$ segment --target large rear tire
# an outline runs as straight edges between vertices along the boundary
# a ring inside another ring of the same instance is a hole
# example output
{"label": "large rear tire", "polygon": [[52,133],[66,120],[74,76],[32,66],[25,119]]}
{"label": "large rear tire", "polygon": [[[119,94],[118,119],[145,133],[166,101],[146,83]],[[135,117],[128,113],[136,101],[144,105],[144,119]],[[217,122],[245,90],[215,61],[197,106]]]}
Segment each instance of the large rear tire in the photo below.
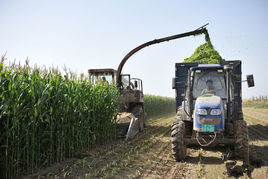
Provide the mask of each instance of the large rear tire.
{"label": "large rear tire", "polygon": [[140,133],[142,130],[143,132],[144,124],[144,120],[145,114],[144,116],[144,111],[141,105],[135,105],[132,109],[131,111],[133,115],[137,118],[138,118],[139,128]]}
{"label": "large rear tire", "polygon": [[246,121],[242,120],[236,120],[235,122],[234,120],[235,133],[236,141],[234,147],[234,156],[237,158],[242,159],[245,165],[248,165],[249,163],[249,154],[248,137],[248,130]]}
{"label": "large rear tire", "polygon": [[173,123],[171,131],[172,145],[172,153],[176,161],[179,161],[177,162],[184,160],[186,156],[186,145],[184,140],[185,132],[185,125],[183,121],[178,121]]}

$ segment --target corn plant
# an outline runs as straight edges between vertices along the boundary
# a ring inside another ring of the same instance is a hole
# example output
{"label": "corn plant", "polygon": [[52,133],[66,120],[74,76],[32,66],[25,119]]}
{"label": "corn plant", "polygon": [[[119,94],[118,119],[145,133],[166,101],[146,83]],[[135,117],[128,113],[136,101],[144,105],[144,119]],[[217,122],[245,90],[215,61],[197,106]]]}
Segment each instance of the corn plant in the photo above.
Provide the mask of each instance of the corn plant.
{"label": "corn plant", "polygon": [[152,95],[144,95],[144,99],[145,109],[148,117],[155,117],[161,115],[168,114],[174,112],[175,112],[175,100],[174,98],[164,97]]}
{"label": "corn plant", "polygon": [[71,73],[63,75],[56,69],[49,69],[31,68],[27,63],[23,66],[14,64],[10,65],[5,65],[2,58],[0,65],[0,147],[0,178],[10,178],[35,171],[43,167],[70,157],[74,156],[75,152],[89,148],[93,145],[105,143],[108,140],[113,139],[116,135],[116,122],[115,118],[117,113],[118,92],[115,86],[99,84],[94,87],[86,77],[78,78]]}

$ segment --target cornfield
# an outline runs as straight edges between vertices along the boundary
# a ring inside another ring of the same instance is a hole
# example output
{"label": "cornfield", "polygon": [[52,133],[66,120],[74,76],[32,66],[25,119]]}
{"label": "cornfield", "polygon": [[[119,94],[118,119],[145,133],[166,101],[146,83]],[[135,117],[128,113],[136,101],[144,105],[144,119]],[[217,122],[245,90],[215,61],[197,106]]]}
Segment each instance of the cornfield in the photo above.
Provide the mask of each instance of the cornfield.
{"label": "cornfield", "polygon": [[[48,69],[35,67],[31,68],[26,60],[25,66],[12,64],[8,65],[4,65],[4,56],[0,63],[0,128],[1,132],[0,137],[0,178],[11,178],[31,173],[44,167],[71,157],[80,152],[88,149],[95,145],[102,144],[116,137],[116,118],[118,106],[119,93],[115,85],[107,85],[100,83],[96,85],[92,85],[89,79],[81,75],[79,78],[75,75],[65,70],[66,75],[62,75],[57,69],[53,68]],[[153,117],[169,113],[175,111],[175,99],[150,95],[144,95],[145,107],[148,117]]]}
{"label": "cornfield", "polygon": [[27,62],[24,66],[12,64],[14,65],[4,65],[4,58],[3,56],[0,65],[0,142],[0,178],[10,178],[32,172],[50,164],[64,160],[66,158],[73,157],[76,152],[89,148],[95,144],[101,144],[108,140],[113,139],[116,135],[116,124],[117,104],[119,96],[116,87],[112,85],[99,84],[95,86],[91,85],[89,79],[82,76],[78,78],[71,74],[66,73],[63,77],[57,69],[50,69],[30,68]]}
{"label": "cornfield", "polygon": [[152,95],[144,95],[144,99],[145,109],[148,117],[153,117],[170,113],[174,112],[175,114],[175,99],[173,98],[164,97]]}

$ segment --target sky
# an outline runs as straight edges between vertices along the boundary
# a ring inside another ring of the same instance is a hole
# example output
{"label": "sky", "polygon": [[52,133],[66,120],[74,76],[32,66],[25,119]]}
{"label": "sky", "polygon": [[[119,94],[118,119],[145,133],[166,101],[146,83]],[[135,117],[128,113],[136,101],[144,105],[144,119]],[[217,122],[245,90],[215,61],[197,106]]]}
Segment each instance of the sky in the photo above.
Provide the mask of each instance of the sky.
{"label": "sky", "polygon": [[[246,83],[243,83],[242,98],[249,98],[253,96],[268,95],[268,55],[268,0],[227,0],[223,1],[217,0],[205,0],[201,1],[191,0],[186,1],[172,0],[128,0],[100,0],[96,1],[90,0],[48,0],[44,1],[32,0],[0,0],[0,56],[6,54],[7,61],[24,63],[28,57],[31,65],[62,68],[65,66],[75,73],[87,73],[87,69],[98,68],[112,68],[116,69],[123,58],[129,51],[141,44],[151,40],[194,30],[203,25],[209,23],[207,27],[212,43],[216,49],[225,60],[241,60],[243,73],[242,78],[246,80],[246,74],[254,74],[255,87],[249,89]],[[198,46],[205,42],[203,34],[202,36],[189,37],[163,43],[145,48],[138,52],[127,61],[123,71],[143,80],[144,93],[149,94],[174,97],[175,93],[171,86],[172,79],[175,75],[175,64],[190,56]]]}

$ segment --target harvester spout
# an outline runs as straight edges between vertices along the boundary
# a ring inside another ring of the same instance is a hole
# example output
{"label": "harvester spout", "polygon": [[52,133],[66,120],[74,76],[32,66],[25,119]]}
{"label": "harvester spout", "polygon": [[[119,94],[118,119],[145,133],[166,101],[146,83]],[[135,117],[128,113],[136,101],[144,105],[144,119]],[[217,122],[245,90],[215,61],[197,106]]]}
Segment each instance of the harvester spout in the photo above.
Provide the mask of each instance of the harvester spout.
{"label": "harvester spout", "polygon": [[209,24],[206,24],[201,27],[193,31],[188,32],[175,35],[162,38],[153,40],[148,42],[144,43],[130,51],[123,59],[119,65],[117,71],[117,86],[120,87],[121,85],[121,72],[124,65],[129,58],[134,54],[140,50],[146,47],[154,44],[161,43],[167,41],[174,40],[180,38],[191,36],[194,35],[192,36],[203,34],[205,34],[205,37],[208,42],[210,42],[208,33],[206,28],[204,27],[208,25]]}

